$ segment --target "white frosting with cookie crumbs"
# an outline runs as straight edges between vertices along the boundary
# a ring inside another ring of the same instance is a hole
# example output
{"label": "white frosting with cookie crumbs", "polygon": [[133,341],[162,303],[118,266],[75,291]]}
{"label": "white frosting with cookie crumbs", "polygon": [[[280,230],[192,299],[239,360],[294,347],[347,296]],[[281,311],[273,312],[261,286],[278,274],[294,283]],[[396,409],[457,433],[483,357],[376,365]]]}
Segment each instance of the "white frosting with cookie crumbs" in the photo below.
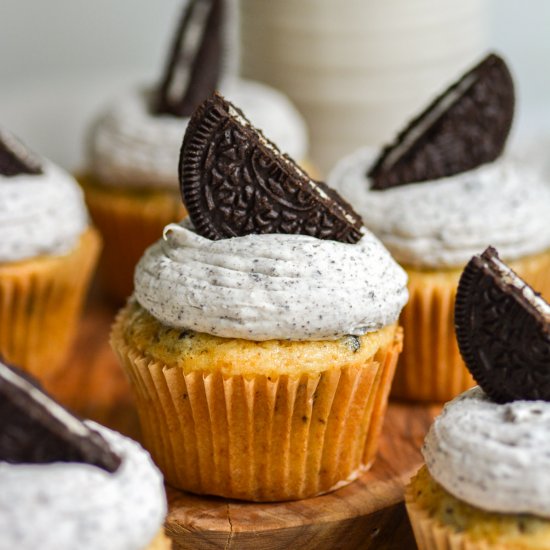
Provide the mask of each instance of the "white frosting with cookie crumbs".
{"label": "white frosting with cookie crumbs", "polygon": [[139,303],[163,324],[224,337],[261,341],[274,339],[297,340],[314,340],[335,339],[347,335],[361,335],[396,322],[408,298],[406,273],[396,263],[377,238],[367,231],[357,244],[349,244],[302,235],[276,234],[256,234],[213,241],[198,235],[188,221],[166,226],[163,238],[147,250],[137,266],[135,276],[135,296]]}
{"label": "white frosting with cookie crumbs", "polygon": [[[155,115],[150,111],[151,93],[143,90],[133,90],[122,96],[104,111],[92,126],[88,139],[89,170],[105,185],[142,188],[178,188],[178,167],[179,155],[189,118],[181,118],[170,115]],[[257,82],[238,79],[227,79],[220,88],[224,96],[244,110],[252,124],[263,131],[266,137],[279,145],[280,150],[299,162],[305,159],[308,146],[307,130],[304,120],[286,96],[272,88]]]}
{"label": "white frosting with cookie crumbs", "polygon": [[59,255],[67,253],[76,246],[79,238],[88,226],[88,216],[81,190],[74,178],[53,163],[42,160],[42,174],[21,174],[14,176],[5,176],[0,174],[0,263],[14,262],[44,255]]}
{"label": "white frosting with cookie crumbs", "polygon": [[85,422],[89,427],[99,432],[122,459],[120,467],[112,474],[92,465],[77,463],[27,464],[10,464],[0,461],[0,550],[96,550],[100,549],[119,550],[145,550],[161,528],[166,514],[167,508],[162,475],[153,463],[148,453],[135,442],[117,433],[92,422]]}
{"label": "white frosting with cookie crumbs", "polygon": [[550,401],[516,401],[504,404],[498,404],[490,400],[478,386],[456,398],[445,406],[442,413],[434,422],[425,440],[423,452],[430,475],[450,493],[457,498],[473,506],[488,511],[517,514],[524,513],[550,518]]}
{"label": "white frosting with cookie crumbs", "polygon": [[330,176],[328,183],[350,202],[362,217],[365,225],[379,237],[401,264],[422,268],[454,268],[464,265],[475,254],[490,245],[498,249],[503,259],[512,260],[550,249],[550,187],[537,171],[512,157],[505,156],[492,163],[447,178],[398,186],[382,191],[371,190],[367,172],[378,155],[378,149],[364,148],[339,162]]}

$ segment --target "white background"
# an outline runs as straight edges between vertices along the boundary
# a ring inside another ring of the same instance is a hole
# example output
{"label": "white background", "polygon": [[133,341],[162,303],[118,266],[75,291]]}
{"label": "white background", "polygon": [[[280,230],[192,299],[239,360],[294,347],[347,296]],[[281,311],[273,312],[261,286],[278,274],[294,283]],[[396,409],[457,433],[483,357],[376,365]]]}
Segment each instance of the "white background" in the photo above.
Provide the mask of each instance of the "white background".
{"label": "white background", "polygon": [[[13,131],[37,150],[72,169],[82,162],[83,137],[86,124],[104,101],[136,82],[149,82],[157,79],[161,71],[164,56],[182,2],[178,0],[0,0],[0,123]],[[487,0],[489,12],[487,44],[505,55],[515,73],[520,100],[518,123],[521,133],[550,128],[550,0]]]}

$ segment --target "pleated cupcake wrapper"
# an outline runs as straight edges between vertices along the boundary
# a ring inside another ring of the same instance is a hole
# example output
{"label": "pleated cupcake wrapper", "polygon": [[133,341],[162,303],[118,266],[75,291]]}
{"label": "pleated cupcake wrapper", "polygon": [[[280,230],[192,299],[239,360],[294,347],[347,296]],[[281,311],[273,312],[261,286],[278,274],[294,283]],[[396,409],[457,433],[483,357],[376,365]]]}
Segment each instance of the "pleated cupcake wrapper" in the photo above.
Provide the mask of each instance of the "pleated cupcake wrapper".
{"label": "pleated cupcake wrapper", "polygon": [[9,264],[0,265],[0,354],[6,361],[22,368],[45,381],[62,367],[73,338],[91,275],[96,264],[101,242],[98,232],[94,229],[88,229],[82,236],[76,248],[64,256],[45,257]]}
{"label": "pleated cupcake wrapper", "polygon": [[[456,270],[442,276],[432,273],[409,271],[409,301],[402,313],[400,321],[406,335],[405,345],[399,361],[392,389],[392,398],[429,402],[446,402],[476,384],[462,361],[455,335],[454,324],[454,307],[458,282],[462,271]],[[545,253],[529,257],[510,263],[513,269],[538,291],[550,298],[550,251]]]}
{"label": "pleated cupcake wrapper", "polygon": [[171,485],[191,492],[258,501],[273,501],[303,498],[327,492],[352,481],[370,466],[375,456],[393,374],[402,339],[399,328],[392,345],[378,351],[372,361],[360,367],[334,368],[319,374],[294,377],[283,375],[271,379],[265,376],[225,376],[218,372],[188,372],[151,360],[124,342],[121,331],[123,320],[120,316],[113,330],[112,343],[134,387],[145,445]]}
{"label": "pleated cupcake wrapper", "polygon": [[423,276],[415,273],[409,279],[409,301],[402,313],[400,321],[406,335],[406,340],[398,365],[392,389],[392,397],[409,400],[445,402],[474,385],[474,381],[462,360],[454,332],[454,306],[458,281],[453,278],[437,279],[429,275]]}
{"label": "pleated cupcake wrapper", "polygon": [[179,194],[169,191],[160,191],[148,199],[131,192],[124,194],[120,192],[114,193],[108,189],[104,190],[99,186],[87,183],[90,178],[80,177],[91,217],[103,236],[104,246],[99,267],[99,273],[103,289],[116,301],[122,303],[133,291],[133,278],[135,266],[143,254],[146,248],[162,237],[164,227],[170,223],[179,221],[185,217],[185,211]]}
{"label": "pleated cupcake wrapper", "polygon": [[415,502],[414,495],[411,489],[407,488],[405,494],[405,502],[407,511],[419,550],[513,550],[512,546],[504,544],[492,544],[483,540],[471,540],[465,533],[460,533],[431,517],[427,511]]}

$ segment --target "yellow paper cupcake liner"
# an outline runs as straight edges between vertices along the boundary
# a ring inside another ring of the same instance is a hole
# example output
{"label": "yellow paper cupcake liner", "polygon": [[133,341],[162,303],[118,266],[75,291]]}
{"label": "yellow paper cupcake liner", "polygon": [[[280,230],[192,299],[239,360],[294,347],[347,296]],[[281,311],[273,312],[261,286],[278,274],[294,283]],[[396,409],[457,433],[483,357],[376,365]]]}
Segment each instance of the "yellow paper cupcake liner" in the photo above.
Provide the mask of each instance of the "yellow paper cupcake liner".
{"label": "yellow paper cupcake liner", "polygon": [[66,255],[56,256],[44,256],[14,263],[0,264],[0,355],[7,361],[26,370],[45,381],[62,367],[73,338],[90,279],[99,253],[101,240],[97,231],[90,227],[81,237],[76,247]]}
{"label": "yellow paper cupcake liner", "polygon": [[[463,363],[455,337],[454,324],[454,307],[456,292],[462,269],[433,272],[415,270],[407,268],[410,298],[401,315],[400,322],[407,337],[398,365],[392,389],[392,397],[400,399],[429,402],[446,402],[473,386],[475,382]],[[550,297],[550,251],[541,254],[527,257],[513,262],[509,264],[515,271],[544,296]]]}
{"label": "yellow paper cupcake liner", "polygon": [[87,205],[94,223],[103,236],[104,245],[99,267],[99,274],[103,289],[115,301],[121,303],[133,293],[133,276],[135,266],[147,248],[162,236],[163,229],[167,224],[180,221],[187,215],[178,190],[135,190],[109,187],[98,184],[89,174],[77,177],[84,190]]}
{"label": "yellow paper cupcake liner", "polygon": [[397,357],[402,347],[402,331],[396,327],[393,341],[376,352],[369,362],[358,366],[328,369],[320,373],[293,376],[225,375],[215,371],[184,371],[149,358],[125,340],[123,333],[124,311],[116,321],[112,335],[112,344],[134,387],[144,443],[170,484],[175,487],[193,492],[256,501],[273,501],[305,498],[333,490],[354,480],[371,465],[375,455]]}

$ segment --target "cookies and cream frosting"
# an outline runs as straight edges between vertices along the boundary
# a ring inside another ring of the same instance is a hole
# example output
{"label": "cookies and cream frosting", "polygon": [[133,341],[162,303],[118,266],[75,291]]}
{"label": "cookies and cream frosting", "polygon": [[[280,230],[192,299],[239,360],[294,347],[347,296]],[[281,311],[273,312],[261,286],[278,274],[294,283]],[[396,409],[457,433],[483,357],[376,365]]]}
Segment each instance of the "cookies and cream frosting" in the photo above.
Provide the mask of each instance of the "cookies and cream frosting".
{"label": "cookies and cream frosting", "polygon": [[476,387],[466,392],[446,405],[442,413],[434,422],[425,440],[423,452],[430,475],[450,493],[461,500],[484,510],[505,513],[529,513],[550,519],[550,403],[543,401],[516,401],[504,404],[498,404],[488,399],[480,388]]}
{"label": "cookies and cream frosting", "polygon": [[43,255],[55,255],[67,253],[75,246],[80,236],[88,226],[88,217],[81,189],[70,175],[49,161],[42,160],[42,174],[21,174],[13,176],[0,175],[0,263],[18,261]]}
{"label": "cookies and cream frosting", "polygon": [[161,528],[166,514],[166,502],[162,475],[154,465],[149,455],[135,442],[117,433],[91,422],[86,423],[101,434],[123,460],[115,473],[109,473],[97,467],[80,463],[25,464],[10,464],[0,461],[0,548],[24,550],[96,550],[100,549],[119,550],[145,550]]}
{"label": "cookies and cream frosting", "polygon": [[421,268],[450,268],[463,265],[475,254],[489,245],[496,247],[504,259],[511,260],[550,249],[550,225],[547,220],[550,210],[550,188],[538,172],[511,157],[504,156],[492,163],[447,178],[398,186],[382,191],[371,191],[366,173],[378,154],[377,150],[365,147],[340,162],[329,177],[328,183],[350,202],[363,218],[364,223],[379,237],[400,263]]}
{"label": "cookies and cream frosting", "polygon": [[[89,137],[89,163],[91,172],[105,185],[156,188],[178,188],[178,159],[182,141],[189,119],[165,115],[153,115],[150,110],[150,92],[143,90],[133,90],[122,96],[103,112],[92,127]],[[262,130],[269,139],[278,144],[282,151],[298,161],[303,160],[307,152],[307,133],[304,120],[287,98],[281,92],[257,82],[227,78],[221,87],[223,94],[243,108],[254,125]]]}
{"label": "cookies and cream frosting", "polygon": [[307,340],[335,339],[346,335],[360,335],[396,322],[408,296],[406,287],[407,277],[376,237],[367,231],[357,244],[349,244],[302,235],[276,234],[256,234],[213,241],[198,235],[187,221],[166,226],[162,239],[148,249],[135,270],[135,296],[139,303],[163,324],[173,327],[190,329],[223,337],[262,341],[274,339]]}

